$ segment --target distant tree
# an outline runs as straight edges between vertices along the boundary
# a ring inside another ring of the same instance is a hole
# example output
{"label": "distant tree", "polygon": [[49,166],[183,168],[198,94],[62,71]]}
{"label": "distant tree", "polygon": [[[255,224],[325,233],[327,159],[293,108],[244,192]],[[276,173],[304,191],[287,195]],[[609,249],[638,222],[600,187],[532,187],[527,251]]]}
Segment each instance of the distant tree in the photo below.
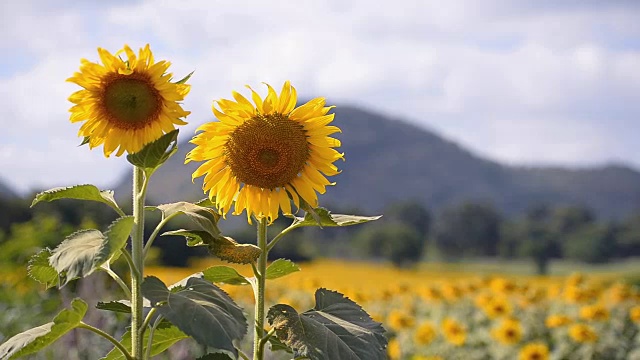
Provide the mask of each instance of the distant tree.
{"label": "distant tree", "polygon": [[427,208],[421,203],[417,201],[406,201],[393,204],[390,206],[383,212],[386,219],[388,219],[405,224],[415,230],[420,236],[425,237],[429,234],[431,226],[431,214]]}
{"label": "distant tree", "polygon": [[500,235],[501,217],[492,205],[468,202],[447,209],[440,215],[436,224],[434,238],[439,250],[446,256],[450,257],[469,256],[497,256]]}
{"label": "distant tree", "polygon": [[548,273],[548,266],[551,258],[559,252],[556,238],[550,228],[550,222],[552,218],[552,209],[548,206],[543,204],[530,207],[523,218],[517,220],[513,220],[508,227],[504,227],[505,242],[503,246],[509,245],[514,254],[523,257],[530,258],[535,264],[537,273],[542,275]]}
{"label": "distant tree", "polygon": [[620,225],[617,235],[618,245],[618,251],[616,255],[621,257],[636,256],[640,256],[640,213],[635,213],[626,218]]}
{"label": "distant tree", "polygon": [[420,261],[424,250],[425,240],[418,232],[408,225],[396,222],[389,222],[363,227],[354,240],[355,247],[361,256],[387,259],[397,266],[410,266]]}
{"label": "distant tree", "polygon": [[616,243],[614,227],[610,224],[591,224],[582,227],[578,230],[569,235],[563,245],[563,250],[566,257],[570,259],[591,263],[602,263],[608,261],[615,253]]}

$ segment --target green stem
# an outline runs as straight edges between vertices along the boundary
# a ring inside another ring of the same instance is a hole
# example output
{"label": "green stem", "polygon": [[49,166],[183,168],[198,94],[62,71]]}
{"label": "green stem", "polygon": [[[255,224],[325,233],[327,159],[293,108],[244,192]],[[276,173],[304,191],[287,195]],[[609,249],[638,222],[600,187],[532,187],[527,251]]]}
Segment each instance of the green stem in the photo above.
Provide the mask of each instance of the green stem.
{"label": "green stem", "polygon": [[264,335],[265,305],[265,298],[266,272],[268,251],[267,246],[267,220],[264,218],[260,220],[258,225],[257,238],[257,244],[261,251],[261,255],[258,259],[257,267],[254,267],[254,274],[256,278],[257,285],[254,289],[255,305],[255,314],[254,343],[253,360],[262,360],[263,356],[264,344],[262,344],[262,339]]}
{"label": "green stem", "polygon": [[144,321],[140,330],[141,336],[144,336],[144,333],[147,327],[152,319],[153,315],[157,312],[156,308],[152,308],[147,315]]}
{"label": "green stem", "polygon": [[81,328],[89,330],[105,338],[111,342],[115,347],[119,349],[127,360],[134,360],[134,359],[123,345],[109,334],[99,329],[87,324],[81,321],[77,328]]}
{"label": "green stem", "polygon": [[132,257],[128,250],[123,248],[121,251],[121,253],[123,257],[128,264],[131,272],[132,277],[136,276],[140,277],[141,276],[138,269],[137,269],[135,265]]}
{"label": "green stem", "polygon": [[107,264],[106,268],[105,266],[101,267],[101,269],[111,276],[122,289],[123,291],[126,295],[129,300],[131,299],[131,292],[129,288],[119,276],[109,267],[107,262]]}
{"label": "green stem", "polygon": [[291,226],[289,227],[288,227],[283,230],[270,241],[267,246],[267,251],[270,251],[277,243],[280,239],[290,231],[296,228]]}
{"label": "green stem", "polygon": [[175,213],[161,220],[161,221],[156,227],[144,246],[143,257],[146,258],[147,254],[158,234],[164,225],[170,220],[174,217],[178,215],[178,213]]}
{"label": "green stem", "polygon": [[131,332],[132,336],[132,354],[135,360],[143,360],[143,338],[141,335],[143,311],[143,298],[141,292],[141,285],[144,274],[143,270],[144,262],[143,254],[144,238],[144,209],[146,190],[148,182],[142,168],[134,167],[133,182],[133,207],[134,225],[131,236],[132,244],[132,254],[131,254],[134,270],[131,277],[132,305]]}
{"label": "green stem", "polygon": [[[155,331],[157,327],[163,319],[163,316],[159,316],[151,327],[149,333],[149,338],[147,342],[147,347],[144,359],[147,360],[147,359],[151,359],[151,355],[153,336]],[[144,322],[148,324],[147,320],[151,318],[151,316],[147,316],[147,319],[146,318]],[[151,310],[155,310],[155,308]]]}

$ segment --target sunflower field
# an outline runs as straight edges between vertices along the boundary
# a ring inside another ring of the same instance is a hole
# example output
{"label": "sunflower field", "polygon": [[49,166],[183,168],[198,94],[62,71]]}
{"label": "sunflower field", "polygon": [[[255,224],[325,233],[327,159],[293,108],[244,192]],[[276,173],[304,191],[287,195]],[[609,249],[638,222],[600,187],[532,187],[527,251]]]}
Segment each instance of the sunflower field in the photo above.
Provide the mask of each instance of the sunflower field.
{"label": "sunflower field", "polygon": [[[313,292],[320,286],[342,292],[365,308],[375,320],[382,322],[388,332],[389,341],[388,354],[392,360],[454,359],[507,359],[530,360],[559,359],[640,359],[640,290],[624,281],[616,274],[600,274],[584,275],[577,272],[567,276],[537,277],[532,276],[480,275],[469,272],[438,271],[436,266],[418,270],[403,270],[385,264],[355,263],[333,260],[322,260],[300,265],[303,270],[273,282],[267,290],[267,304],[286,303],[300,309],[311,308],[313,304]],[[147,271],[168,283],[175,282],[212,263],[207,261],[188,268],[149,267]],[[247,309],[251,309],[252,296],[250,287],[222,284],[223,288]],[[237,269],[240,273],[251,271],[239,265]]]}

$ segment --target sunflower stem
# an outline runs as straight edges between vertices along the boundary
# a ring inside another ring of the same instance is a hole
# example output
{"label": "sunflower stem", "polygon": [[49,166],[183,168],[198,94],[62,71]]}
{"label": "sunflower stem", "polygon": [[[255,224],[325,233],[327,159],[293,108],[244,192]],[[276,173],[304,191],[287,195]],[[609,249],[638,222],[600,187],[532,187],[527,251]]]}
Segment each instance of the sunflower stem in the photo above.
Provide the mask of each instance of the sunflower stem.
{"label": "sunflower stem", "polygon": [[264,343],[262,341],[264,334],[265,306],[265,298],[266,272],[268,252],[267,243],[267,218],[263,218],[259,220],[257,235],[257,244],[261,251],[260,257],[258,259],[257,267],[254,267],[254,274],[257,280],[257,285],[254,289],[255,305],[255,318],[254,339],[253,360],[262,360],[263,358]]}
{"label": "sunflower stem", "polygon": [[143,320],[143,298],[141,292],[141,285],[144,273],[143,271],[144,261],[143,253],[144,221],[144,209],[147,181],[143,169],[135,166],[133,176],[133,207],[134,225],[131,236],[132,244],[132,257],[134,269],[131,276],[132,306],[131,328],[132,354],[134,359],[139,360],[143,360],[143,338],[141,328]]}

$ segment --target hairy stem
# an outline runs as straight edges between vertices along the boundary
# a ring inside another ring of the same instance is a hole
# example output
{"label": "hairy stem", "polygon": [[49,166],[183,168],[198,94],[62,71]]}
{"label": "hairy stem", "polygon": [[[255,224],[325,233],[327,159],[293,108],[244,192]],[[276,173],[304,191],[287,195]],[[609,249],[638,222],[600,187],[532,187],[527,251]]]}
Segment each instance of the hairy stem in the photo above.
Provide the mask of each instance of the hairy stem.
{"label": "hairy stem", "polygon": [[85,323],[81,322],[77,327],[89,330],[103,337],[111,342],[114,346],[120,350],[124,357],[128,360],[135,360],[129,353],[125,347],[117,340],[107,333],[99,329]]}
{"label": "hairy stem", "polygon": [[256,286],[254,287],[255,307],[255,314],[254,343],[253,360],[263,360],[264,343],[261,342],[264,335],[265,305],[265,300],[266,270],[268,252],[267,245],[267,220],[264,218],[259,220],[257,235],[257,244],[261,251],[261,254],[256,267],[254,267],[254,272],[257,282]]}
{"label": "hairy stem", "polygon": [[143,319],[143,298],[141,292],[141,285],[144,274],[143,270],[144,262],[143,251],[144,243],[144,210],[147,181],[143,169],[138,167],[134,167],[133,182],[133,207],[134,225],[131,236],[132,244],[132,258],[134,270],[131,277],[132,305],[131,331],[132,339],[132,354],[135,360],[143,360],[143,340],[141,328]]}

